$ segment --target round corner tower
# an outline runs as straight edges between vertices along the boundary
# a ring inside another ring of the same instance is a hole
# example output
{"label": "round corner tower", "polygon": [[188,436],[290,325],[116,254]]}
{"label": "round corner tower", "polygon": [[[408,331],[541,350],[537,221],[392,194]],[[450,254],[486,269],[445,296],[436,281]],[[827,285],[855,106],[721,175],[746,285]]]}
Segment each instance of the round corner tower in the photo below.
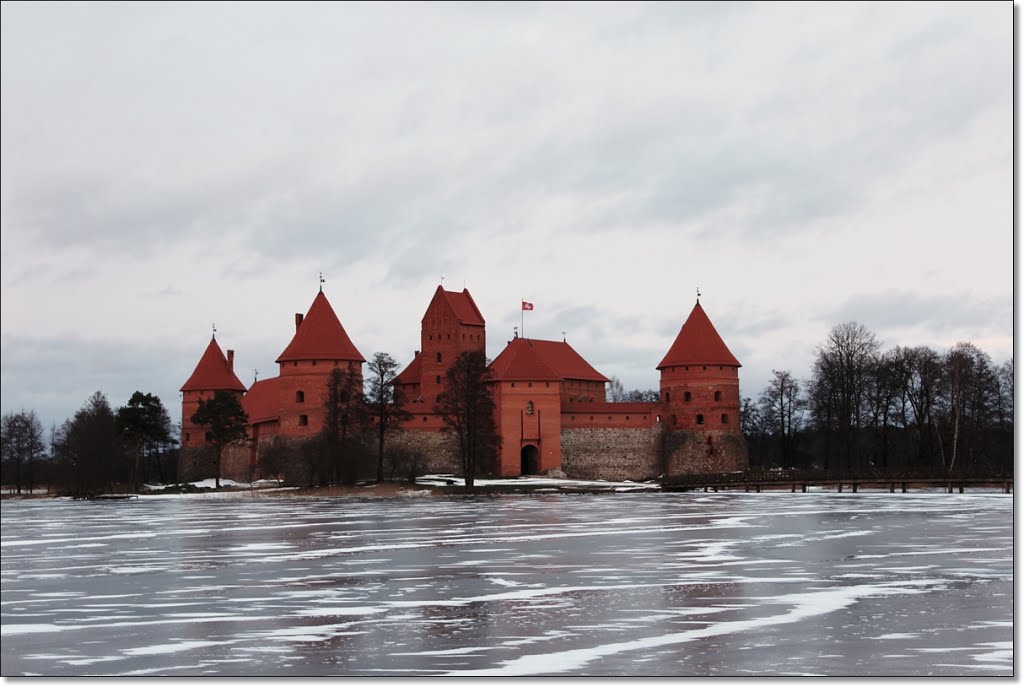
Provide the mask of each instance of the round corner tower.
{"label": "round corner tower", "polygon": [[698,300],[669,350],[657,368],[661,372],[660,383],[661,420],[667,431],[683,432],[689,435],[682,443],[682,447],[667,457],[666,473],[727,471],[747,468],[747,453],[739,422],[740,400],[738,370],[742,366],[723,341]]}

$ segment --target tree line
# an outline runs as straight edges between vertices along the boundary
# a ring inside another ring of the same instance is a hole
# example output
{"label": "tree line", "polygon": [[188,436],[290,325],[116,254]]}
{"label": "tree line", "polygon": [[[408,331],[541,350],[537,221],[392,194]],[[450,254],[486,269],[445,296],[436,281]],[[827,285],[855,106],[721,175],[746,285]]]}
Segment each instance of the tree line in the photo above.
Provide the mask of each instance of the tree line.
{"label": "tree line", "polygon": [[896,472],[942,475],[981,475],[1013,473],[1014,364],[1012,358],[998,365],[973,343],[959,343],[943,353],[926,346],[882,348],[875,334],[860,323],[850,322],[833,326],[825,341],[817,347],[809,379],[799,380],[788,370],[772,370],[772,379],[756,399],[743,398],[740,425],[749,445],[752,467],[820,469],[830,472],[856,474]]}
{"label": "tree line", "polygon": [[177,469],[177,427],[173,425],[160,399],[154,395],[136,391],[125,405],[114,411],[104,393],[96,391],[74,415],[59,426],[52,426],[47,436],[34,410],[5,414],[0,422],[0,482],[17,494],[32,493],[35,489],[45,487],[48,492],[75,494],[97,493],[115,488],[125,488],[137,491],[145,481],[173,482]]}
{"label": "tree line", "polygon": [[[173,425],[159,397],[136,391],[126,405],[114,410],[104,394],[97,390],[71,419],[45,433],[35,410],[5,414],[0,422],[0,482],[19,495],[44,487],[51,493],[84,495],[119,489],[138,491],[146,481],[167,484],[177,481],[180,425]],[[364,386],[355,371],[334,368],[326,381],[323,429],[314,437],[295,443],[276,438],[260,452],[258,466],[262,475],[281,476],[296,464],[302,466],[309,485],[348,485],[369,477],[381,481],[399,476],[414,480],[425,460],[421,451],[388,442],[400,425],[411,417],[406,400],[392,383],[399,366],[391,355],[381,352],[372,356]],[[459,356],[446,373],[444,389],[432,410],[443,418],[445,431],[451,433],[463,476],[470,487],[477,475],[492,471],[500,442],[495,426],[488,362],[482,352],[468,352]],[[248,418],[237,394],[222,391],[200,401],[191,421],[206,430],[216,485],[220,486],[222,457],[228,445],[248,438]]]}

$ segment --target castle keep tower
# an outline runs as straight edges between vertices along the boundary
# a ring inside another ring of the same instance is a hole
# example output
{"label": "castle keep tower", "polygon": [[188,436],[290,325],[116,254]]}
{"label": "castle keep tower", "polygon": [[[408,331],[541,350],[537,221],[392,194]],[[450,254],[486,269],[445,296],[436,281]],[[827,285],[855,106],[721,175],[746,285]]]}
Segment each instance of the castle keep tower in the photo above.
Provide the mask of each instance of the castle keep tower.
{"label": "castle keep tower", "polygon": [[666,440],[665,473],[671,475],[691,473],[723,472],[746,469],[748,462],[747,449],[740,430],[739,419],[740,404],[738,370],[741,365],[720,337],[698,300],[668,352],[658,366],[661,373],[660,388],[662,420],[668,433]]}
{"label": "castle keep tower", "polygon": [[[414,359],[394,380],[395,390],[401,392],[409,403],[408,410],[416,414],[431,414],[438,395],[444,388],[444,377],[451,363],[464,351],[486,351],[485,321],[468,290],[460,292],[446,291],[439,285],[421,321],[421,349],[415,353]],[[428,422],[429,428],[434,430],[437,422]]]}
{"label": "castle keep tower", "polygon": [[207,446],[204,429],[193,424],[190,417],[198,410],[199,401],[211,398],[216,391],[227,391],[237,394],[240,398],[247,388],[242,384],[233,371],[234,350],[228,350],[226,358],[214,335],[192,374],[181,388],[182,395],[182,425],[181,448],[192,448]]}
{"label": "castle keep tower", "polygon": [[321,430],[329,375],[335,367],[356,374],[358,389],[362,389],[362,364],[366,360],[355,347],[321,289],[314,300],[307,314],[295,313],[296,331],[290,343],[277,359],[280,371],[278,387],[279,432],[286,436],[312,436]]}

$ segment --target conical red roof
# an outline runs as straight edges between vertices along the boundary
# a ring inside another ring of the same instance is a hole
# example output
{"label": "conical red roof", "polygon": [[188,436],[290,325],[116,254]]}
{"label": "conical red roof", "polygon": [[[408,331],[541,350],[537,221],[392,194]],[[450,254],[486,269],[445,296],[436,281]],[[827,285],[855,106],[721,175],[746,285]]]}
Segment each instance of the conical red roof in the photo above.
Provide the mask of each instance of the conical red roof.
{"label": "conical red roof", "polygon": [[221,390],[246,391],[245,387],[229,367],[226,357],[214,338],[210,342],[192,374],[181,388],[181,391]]}
{"label": "conical red roof", "polygon": [[304,360],[340,360],[365,362],[365,358],[358,351],[347,334],[323,292],[320,291],[296,331],[290,343],[278,358],[276,362]]}
{"label": "conical red roof", "polygon": [[698,301],[685,322],[671,347],[657,369],[673,366],[688,365],[724,365],[740,367],[740,363],[730,351],[718,333]]}

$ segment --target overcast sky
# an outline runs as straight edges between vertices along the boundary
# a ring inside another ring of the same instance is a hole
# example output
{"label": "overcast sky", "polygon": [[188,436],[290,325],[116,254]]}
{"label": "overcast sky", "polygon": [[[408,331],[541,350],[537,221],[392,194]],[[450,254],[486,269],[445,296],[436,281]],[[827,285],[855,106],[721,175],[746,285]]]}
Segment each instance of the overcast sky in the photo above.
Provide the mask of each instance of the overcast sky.
{"label": "overcast sky", "polygon": [[567,340],[600,371],[632,388],[657,388],[657,366],[702,290],[701,303],[742,366],[741,394],[756,397],[776,367],[806,378],[817,347],[834,324],[854,319],[876,332],[884,347],[927,344],[943,352],[958,340],[972,341],[1001,363],[1013,354],[1013,7],[1008,3],[816,4],[630,4],[3,4],[0,168],[2,411],[36,410],[46,425],[69,418],[97,389],[117,408],[136,390],[159,394],[176,422],[180,417],[180,387],[196,365],[216,322],[218,342],[236,350],[236,372],[244,383],[276,375],[275,360],[294,334],[294,313],[308,310],[324,272],[326,294],[360,352],[388,351],[404,366],[419,346],[420,320],[443,274],[446,289],[469,288],[487,321],[488,355],[495,358],[520,322],[520,298],[536,304],[525,325],[529,337]]}

